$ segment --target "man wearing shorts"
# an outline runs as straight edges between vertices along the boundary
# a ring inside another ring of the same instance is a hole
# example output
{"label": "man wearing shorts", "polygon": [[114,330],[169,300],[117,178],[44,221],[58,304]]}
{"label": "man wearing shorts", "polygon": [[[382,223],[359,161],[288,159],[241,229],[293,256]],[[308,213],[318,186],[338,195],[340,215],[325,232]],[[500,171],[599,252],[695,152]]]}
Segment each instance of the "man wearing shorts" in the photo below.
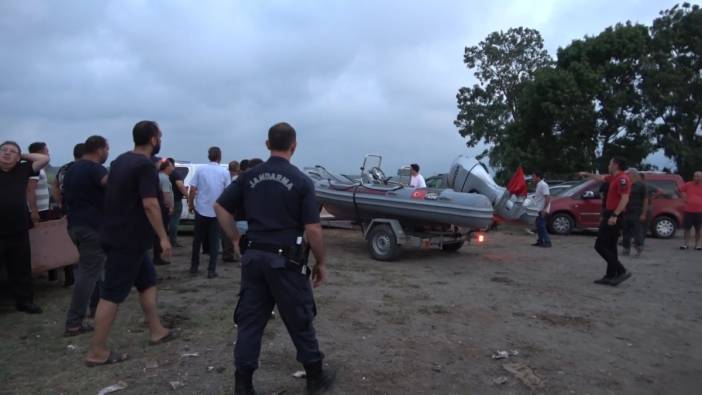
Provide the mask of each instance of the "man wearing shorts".
{"label": "man wearing shorts", "polygon": [[684,229],[684,244],[680,247],[684,250],[687,250],[691,237],[691,229],[695,228],[695,250],[702,250],[701,236],[702,224],[702,171],[695,171],[692,182],[687,182],[680,190],[682,193],[682,197],[685,202]]}
{"label": "man wearing shorts", "polygon": [[157,171],[150,158],[160,150],[162,132],[154,121],[141,121],[133,127],[134,150],[124,153],[112,162],[107,182],[103,222],[99,235],[106,254],[105,277],[95,318],[95,329],[89,351],[84,360],[85,364],[90,367],[121,362],[128,358],[127,354],[115,352],[107,346],[109,332],[117,314],[118,307],[127,297],[132,287],[136,287],[139,292],[140,301],[150,332],[150,344],[156,345],[174,338],[174,333],[163,327],[158,316],[156,301],[156,276],[153,264],[147,253],[152,246],[155,231],[159,238],[164,257],[170,256],[171,246],[165,229],[157,196],[159,185]]}

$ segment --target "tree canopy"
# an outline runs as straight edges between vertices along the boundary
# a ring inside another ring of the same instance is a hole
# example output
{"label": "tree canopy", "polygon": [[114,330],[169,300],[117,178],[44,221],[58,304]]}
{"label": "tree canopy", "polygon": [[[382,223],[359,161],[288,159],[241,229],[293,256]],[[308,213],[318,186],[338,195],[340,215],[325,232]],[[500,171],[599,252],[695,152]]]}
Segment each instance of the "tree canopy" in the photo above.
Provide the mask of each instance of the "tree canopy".
{"label": "tree canopy", "polygon": [[520,165],[554,174],[563,174],[585,169],[605,170],[610,157],[623,156],[631,163],[641,165],[645,158],[660,148],[675,161],[679,172],[687,177],[696,169],[702,168],[702,71],[702,9],[684,3],[662,12],[650,27],[626,22],[607,28],[596,36],[578,39],[558,50],[555,62],[543,48],[543,40],[538,31],[521,27],[492,33],[477,45],[465,49],[464,63],[474,72],[478,84],[460,89],[457,95],[458,115],[455,123],[470,148],[482,143],[488,147],[479,157],[489,157],[490,165],[500,171],[510,172]]}

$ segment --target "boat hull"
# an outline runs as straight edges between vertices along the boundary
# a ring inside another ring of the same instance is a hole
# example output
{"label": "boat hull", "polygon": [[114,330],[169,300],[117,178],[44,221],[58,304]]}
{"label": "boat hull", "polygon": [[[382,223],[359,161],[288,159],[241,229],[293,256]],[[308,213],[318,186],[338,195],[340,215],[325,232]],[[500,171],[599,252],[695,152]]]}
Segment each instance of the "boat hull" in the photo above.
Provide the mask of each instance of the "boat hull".
{"label": "boat hull", "polygon": [[473,229],[486,229],[493,223],[493,209],[489,199],[482,195],[461,193],[450,190],[435,191],[420,189],[404,188],[393,191],[381,191],[369,190],[362,187],[354,187],[341,190],[328,187],[318,186],[316,193],[318,201],[337,219],[367,222],[375,218],[391,218],[399,220],[403,225],[414,226],[453,225]]}

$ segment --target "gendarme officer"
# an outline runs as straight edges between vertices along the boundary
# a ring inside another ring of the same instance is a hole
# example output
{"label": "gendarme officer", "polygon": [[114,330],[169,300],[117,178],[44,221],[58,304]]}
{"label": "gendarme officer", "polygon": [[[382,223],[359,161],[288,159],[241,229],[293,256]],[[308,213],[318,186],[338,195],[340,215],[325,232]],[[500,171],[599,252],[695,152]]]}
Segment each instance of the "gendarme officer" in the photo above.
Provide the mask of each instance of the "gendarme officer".
{"label": "gendarme officer", "polygon": [[[313,182],[289,162],[297,147],[295,130],[288,123],[278,123],[269,129],[266,143],[271,155],[268,161],[242,174],[221,195],[214,207],[220,224],[235,246],[239,245],[239,236],[234,225],[234,214],[243,210],[246,214],[249,226],[241,263],[242,269],[239,299],[234,315],[238,330],[234,354],[235,364],[235,394],[253,394],[252,374],[257,369],[263,331],[276,304],[297,351],[297,360],[304,365],[307,375],[307,393],[321,393],[331,388],[335,378],[334,371],[323,370],[323,355],[319,348],[313,324],[316,308],[310,278],[316,288],[325,279],[325,261],[321,226]],[[307,252],[310,248],[317,264],[310,270],[307,265]]]}

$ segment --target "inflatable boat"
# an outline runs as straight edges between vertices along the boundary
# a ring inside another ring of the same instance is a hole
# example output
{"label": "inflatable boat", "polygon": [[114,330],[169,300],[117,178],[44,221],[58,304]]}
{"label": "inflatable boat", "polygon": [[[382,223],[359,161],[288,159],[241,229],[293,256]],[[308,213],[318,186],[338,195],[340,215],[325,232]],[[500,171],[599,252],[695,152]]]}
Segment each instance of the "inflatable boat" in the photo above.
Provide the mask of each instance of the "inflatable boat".
{"label": "inflatable boat", "polygon": [[452,164],[448,176],[448,188],[441,189],[423,188],[414,188],[387,177],[381,169],[382,157],[378,155],[367,155],[361,168],[362,173],[360,179],[351,178],[331,173],[322,166],[305,168],[306,173],[315,181],[317,199],[329,213],[339,220],[349,220],[364,224],[378,218],[390,218],[398,220],[404,227],[423,226],[454,226],[471,229],[487,229],[495,220],[496,216],[504,220],[518,221],[531,224],[536,217],[536,210],[528,210],[526,203],[514,199],[506,189],[497,185],[481,163],[475,159],[460,155]]}

